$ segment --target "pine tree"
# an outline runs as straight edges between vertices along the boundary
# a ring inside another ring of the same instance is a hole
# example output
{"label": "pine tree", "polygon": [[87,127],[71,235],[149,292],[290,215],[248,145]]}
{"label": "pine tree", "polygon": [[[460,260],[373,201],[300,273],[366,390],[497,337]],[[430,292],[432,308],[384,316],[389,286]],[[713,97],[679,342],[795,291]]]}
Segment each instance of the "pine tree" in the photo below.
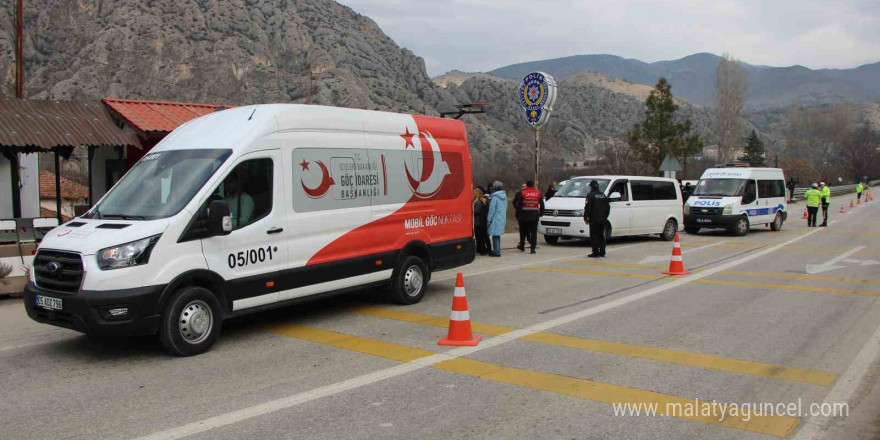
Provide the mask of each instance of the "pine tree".
{"label": "pine tree", "polygon": [[640,123],[635,124],[631,131],[627,133],[627,141],[632,147],[637,158],[658,170],[667,153],[679,159],[683,159],[702,150],[703,142],[699,134],[689,135],[691,128],[691,121],[676,122],[674,116],[679,107],[675,102],[671,90],[671,86],[665,78],[660,78],[655,88],[649,95],[646,101],[645,119]]}
{"label": "pine tree", "polygon": [[760,166],[765,164],[765,150],[763,141],[758,137],[755,130],[752,130],[752,132],[748,139],[744,154],[738,160],[749,163],[750,166]]}

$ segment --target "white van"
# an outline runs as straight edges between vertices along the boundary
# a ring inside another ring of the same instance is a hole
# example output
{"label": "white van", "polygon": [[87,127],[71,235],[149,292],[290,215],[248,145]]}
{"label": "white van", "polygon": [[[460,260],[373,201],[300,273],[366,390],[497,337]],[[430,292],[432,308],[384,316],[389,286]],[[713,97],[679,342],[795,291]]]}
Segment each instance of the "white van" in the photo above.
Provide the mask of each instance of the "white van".
{"label": "white van", "polygon": [[27,313],[36,321],[90,333],[131,334],[158,333],[164,346],[175,355],[191,355],[207,351],[218,337],[223,319],[289,303],[305,297],[342,291],[369,285],[389,285],[395,301],[409,305],[421,300],[432,271],[464,265],[474,260],[471,194],[471,164],[465,128],[460,121],[421,116],[305,105],[258,105],[224,110],[193,120],[172,132],[145,156],[88,213],[49,232],[37,251],[24,296]]}
{"label": "white van", "polygon": [[739,236],[745,236],[753,225],[768,225],[773,231],[779,231],[787,217],[785,194],[785,182],[783,171],[778,168],[727,167],[706,169],[685,205],[685,231],[695,235],[702,228],[725,228]]}
{"label": "white van", "polygon": [[674,179],[637,176],[582,176],[572,178],[559,188],[555,196],[545,202],[545,210],[540,218],[539,229],[548,244],[554,244],[561,238],[589,238],[589,228],[583,219],[586,195],[590,192],[589,185],[590,181],[595,180],[599,183],[599,189],[609,197],[611,209],[606,230],[606,237],[619,236],[659,234],[664,240],[673,240],[682,222],[682,195],[678,184]]}

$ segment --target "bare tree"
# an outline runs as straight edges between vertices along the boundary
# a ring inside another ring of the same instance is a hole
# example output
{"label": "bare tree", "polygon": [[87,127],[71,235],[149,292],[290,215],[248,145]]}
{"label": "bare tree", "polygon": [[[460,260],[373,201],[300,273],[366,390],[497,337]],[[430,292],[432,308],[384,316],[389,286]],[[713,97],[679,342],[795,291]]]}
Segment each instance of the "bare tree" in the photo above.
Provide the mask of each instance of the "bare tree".
{"label": "bare tree", "polygon": [[880,135],[874,132],[869,121],[866,121],[859,126],[845,142],[840,145],[839,149],[839,153],[852,173],[852,177],[857,180],[866,175],[870,175],[875,170],[877,165],[880,160]]}
{"label": "bare tree", "polygon": [[734,151],[741,146],[742,128],[741,115],[748,89],[748,76],[741,66],[739,61],[729,54],[725,53],[719,63],[716,72],[716,91],[715,98],[716,132],[719,142],[719,158],[721,162],[726,162],[732,159]]}
{"label": "bare tree", "polygon": [[632,148],[625,140],[616,138],[605,138],[603,139],[598,139],[595,148],[595,152],[602,166],[601,172],[614,175],[632,175],[647,174],[651,172],[651,168],[637,159]]}

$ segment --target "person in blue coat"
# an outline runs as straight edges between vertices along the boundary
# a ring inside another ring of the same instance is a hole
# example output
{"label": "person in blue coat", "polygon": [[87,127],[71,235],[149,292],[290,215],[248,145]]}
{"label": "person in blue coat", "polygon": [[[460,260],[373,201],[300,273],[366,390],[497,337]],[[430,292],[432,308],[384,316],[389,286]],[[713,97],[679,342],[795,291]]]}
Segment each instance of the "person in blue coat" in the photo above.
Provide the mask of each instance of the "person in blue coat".
{"label": "person in blue coat", "polygon": [[488,234],[492,237],[493,245],[491,256],[497,257],[501,257],[501,237],[504,233],[506,222],[507,200],[506,194],[503,189],[503,185],[501,181],[497,181],[492,184],[493,191],[490,197],[489,209],[487,219],[488,223]]}

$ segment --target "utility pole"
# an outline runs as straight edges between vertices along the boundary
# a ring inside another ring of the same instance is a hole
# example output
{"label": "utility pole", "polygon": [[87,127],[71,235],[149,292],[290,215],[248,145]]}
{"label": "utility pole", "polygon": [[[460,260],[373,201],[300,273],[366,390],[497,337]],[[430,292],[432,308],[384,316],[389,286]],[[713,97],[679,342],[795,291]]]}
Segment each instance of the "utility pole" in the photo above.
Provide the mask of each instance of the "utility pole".
{"label": "utility pole", "polygon": [[[16,36],[15,59],[16,68],[15,97],[19,100],[23,99],[23,34],[22,30],[23,26],[23,0],[17,0],[16,7]],[[4,152],[4,156],[10,161],[12,193],[12,214],[15,219],[21,217],[20,182],[20,166],[18,153],[14,152]]]}

